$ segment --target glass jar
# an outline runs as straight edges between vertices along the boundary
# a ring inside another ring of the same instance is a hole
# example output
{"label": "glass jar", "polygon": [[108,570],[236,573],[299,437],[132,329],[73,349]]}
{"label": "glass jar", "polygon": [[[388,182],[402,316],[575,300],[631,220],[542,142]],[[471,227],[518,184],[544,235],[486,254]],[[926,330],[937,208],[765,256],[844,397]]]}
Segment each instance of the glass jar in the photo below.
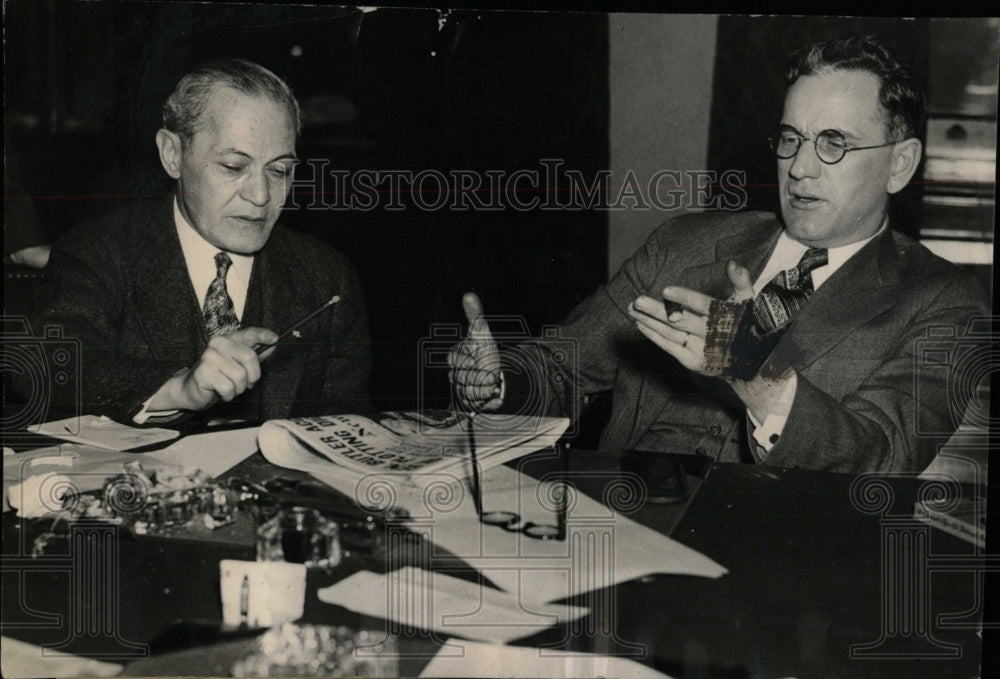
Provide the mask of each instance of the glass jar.
{"label": "glass jar", "polygon": [[337,523],[325,517],[315,509],[304,507],[289,507],[281,509],[274,517],[257,527],[257,561],[279,561],[304,564],[308,567],[323,568],[331,568],[340,564],[342,555]]}

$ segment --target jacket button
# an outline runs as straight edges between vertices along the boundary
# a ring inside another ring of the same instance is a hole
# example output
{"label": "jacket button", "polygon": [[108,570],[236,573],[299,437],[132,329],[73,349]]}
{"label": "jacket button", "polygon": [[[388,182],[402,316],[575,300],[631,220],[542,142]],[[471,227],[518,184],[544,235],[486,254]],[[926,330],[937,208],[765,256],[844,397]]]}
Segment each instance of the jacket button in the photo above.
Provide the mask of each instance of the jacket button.
{"label": "jacket button", "polygon": [[708,452],[706,448],[700,446],[695,449],[695,454],[702,455],[707,455]]}
{"label": "jacket button", "polygon": [[712,436],[717,438],[721,436],[722,432],[722,427],[718,423],[710,425],[709,431]]}

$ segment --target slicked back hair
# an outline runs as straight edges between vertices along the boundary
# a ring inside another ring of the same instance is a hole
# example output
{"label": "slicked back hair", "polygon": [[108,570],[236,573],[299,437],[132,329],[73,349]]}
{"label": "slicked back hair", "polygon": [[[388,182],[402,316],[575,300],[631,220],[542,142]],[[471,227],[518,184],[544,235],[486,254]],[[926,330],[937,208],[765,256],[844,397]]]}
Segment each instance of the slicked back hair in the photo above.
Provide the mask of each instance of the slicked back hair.
{"label": "slicked back hair", "polygon": [[926,100],[923,85],[912,66],[896,58],[888,48],[873,35],[861,35],[821,42],[806,46],[792,53],[789,58],[790,66],[786,74],[786,87],[790,87],[799,77],[827,73],[839,70],[870,72],[879,81],[879,108],[882,113],[888,136],[886,141],[897,142],[910,138],[922,138],[926,117]]}
{"label": "slicked back hair", "polygon": [[299,105],[288,85],[274,73],[256,63],[239,59],[222,59],[203,64],[182,77],[164,105],[163,110],[163,120],[164,128],[178,135],[186,148],[202,123],[202,118],[211,95],[217,87],[229,87],[248,95],[266,98],[284,106],[293,122],[297,141],[301,130],[301,115]]}

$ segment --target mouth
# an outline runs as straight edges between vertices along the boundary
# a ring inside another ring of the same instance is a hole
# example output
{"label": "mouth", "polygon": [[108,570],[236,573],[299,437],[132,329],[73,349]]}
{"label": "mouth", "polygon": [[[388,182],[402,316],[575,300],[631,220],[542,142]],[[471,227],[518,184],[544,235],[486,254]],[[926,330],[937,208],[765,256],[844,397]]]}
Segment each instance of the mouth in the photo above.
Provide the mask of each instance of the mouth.
{"label": "mouth", "polygon": [[803,209],[811,209],[816,207],[822,203],[823,199],[816,195],[811,193],[788,189],[787,194],[790,205],[796,208]]}
{"label": "mouth", "polygon": [[261,225],[266,224],[266,217],[242,216],[234,216],[230,218],[250,225]]}

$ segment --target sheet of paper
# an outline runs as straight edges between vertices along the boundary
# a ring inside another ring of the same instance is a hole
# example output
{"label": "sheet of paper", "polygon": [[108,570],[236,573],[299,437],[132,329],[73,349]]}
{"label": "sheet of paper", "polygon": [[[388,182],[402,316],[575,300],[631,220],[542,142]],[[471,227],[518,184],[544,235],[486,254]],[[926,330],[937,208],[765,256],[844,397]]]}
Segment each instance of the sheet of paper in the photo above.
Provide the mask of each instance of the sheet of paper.
{"label": "sheet of paper", "polygon": [[144,458],[160,460],[172,464],[191,469],[200,469],[213,477],[220,475],[257,451],[257,435],[260,427],[250,427],[245,429],[228,430],[188,436],[164,449],[145,454]]}
{"label": "sheet of paper", "polygon": [[[451,498],[439,498],[425,492],[420,506],[411,509],[410,528],[486,575],[492,582],[526,602],[554,601],[655,573],[692,575],[717,578],[728,570],[708,557],[628,518],[625,513],[636,499],[628,487],[615,477],[609,477],[603,504],[571,488],[565,503],[565,540],[540,540],[479,522],[469,488]],[[523,522],[558,526],[559,493],[563,485],[551,479],[541,482],[506,466],[490,470],[482,477],[483,512],[506,511],[517,513]]]}
{"label": "sheet of paper", "polygon": [[0,670],[3,676],[10,679],[30,679],[44,677],[106,677],[119,675],[123,669],[122,665],[85,658],[44,648],[5,636],[0,639]]}
{"label": "sheet of paper", "polygon": [[123,451],[147,446],[177,438],[180,433],[171,429],[130,427],[103,416],[85,415],[31,426],[27,429],[32,432],[76,443],[88,444],[112,450]]}
{"label": "sheet of paper", "polygon": [[495,677],[499,678],[532,677],[564,678],[577,677],[628,677],[632,679],[670,679],[670,677],[638,662],[626,658],[526,647],[487,644],[471,641],[452,640],[439,651],[421,673],[420,677]]}
{"label": "sheet of paper", "polygon": [[384,574],[362,571],[318,592],[320,600],[361,613],[401,623],[415,628],[435,631],[447,636],[457,636],[497,643],[502,643],[531,635],[562,622],[572,621],[588,614],[588,608],[548,604],[528,605],[507,593],[441,573],[408,567]]}

